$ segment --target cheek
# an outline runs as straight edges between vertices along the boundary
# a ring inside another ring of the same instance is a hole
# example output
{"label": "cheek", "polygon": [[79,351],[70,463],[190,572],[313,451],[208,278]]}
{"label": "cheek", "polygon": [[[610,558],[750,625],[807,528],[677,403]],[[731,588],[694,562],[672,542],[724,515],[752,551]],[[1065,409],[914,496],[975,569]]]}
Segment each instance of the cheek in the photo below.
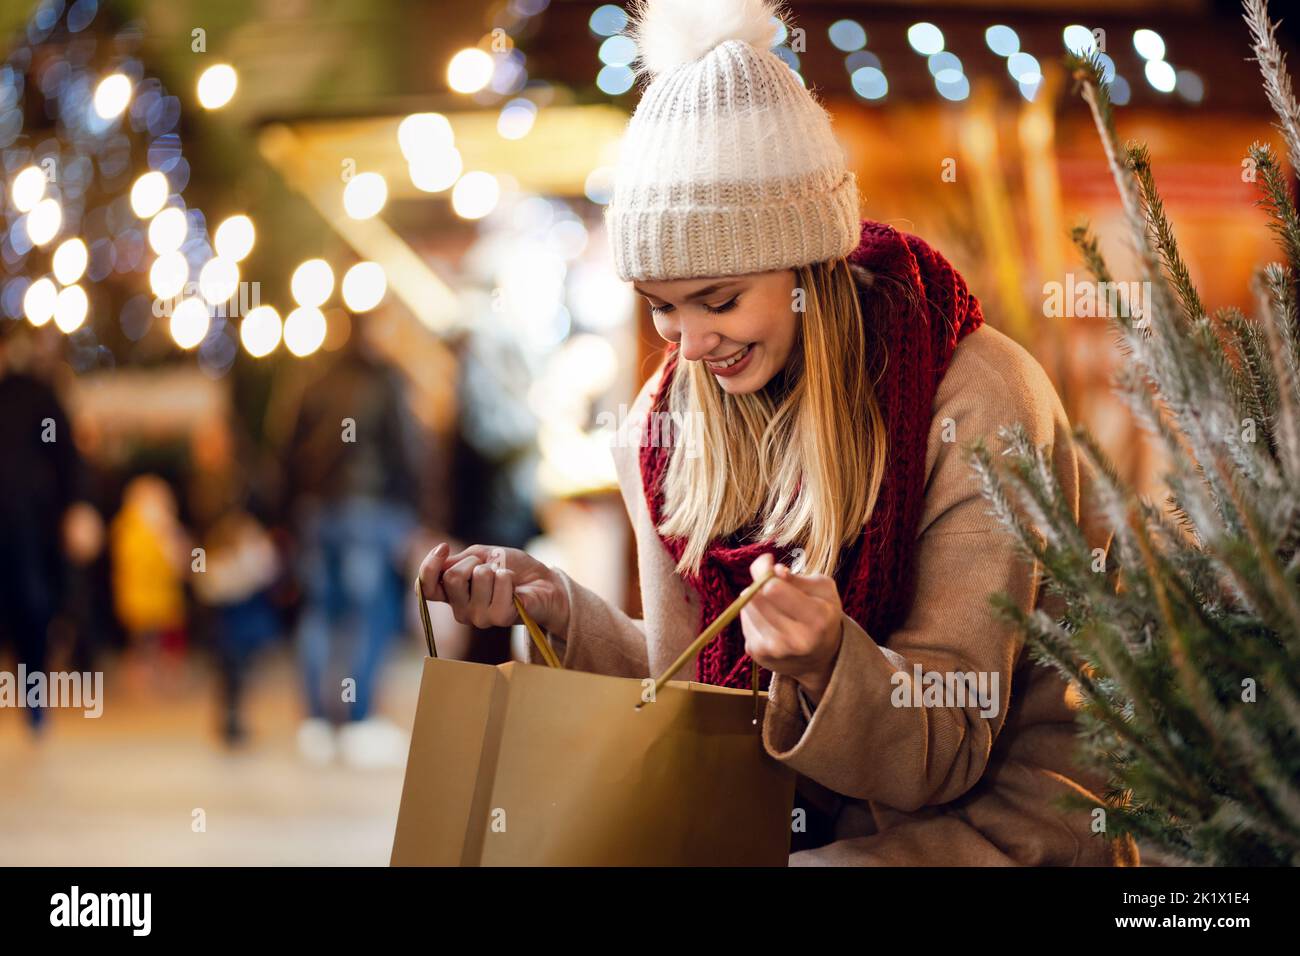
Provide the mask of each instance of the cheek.
{"label": "cheek", "polygon": [[787,304],[777,301],[768,313],[763,325],[762,339],[772,352],[782,356],[792,349],[797,336],[799,315],[789,308]]}
{"label": "cheek", "polygon": [[652,313],[652,321],[659,336],[668,342],[676,341],[679,336],[675,324],[671,322],[665,317],[661,317]]}

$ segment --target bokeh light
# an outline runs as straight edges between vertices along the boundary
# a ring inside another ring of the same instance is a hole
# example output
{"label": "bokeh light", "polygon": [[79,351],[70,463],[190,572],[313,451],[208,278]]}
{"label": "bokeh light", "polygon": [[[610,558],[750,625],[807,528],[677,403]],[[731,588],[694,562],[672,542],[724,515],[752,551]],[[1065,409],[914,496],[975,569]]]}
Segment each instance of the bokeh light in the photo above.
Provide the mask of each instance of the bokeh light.
{"label": "bokeh light", "polygon": [[181,294],[189,278],[190,268],[187,258],[178,251],[159,256],[150,267],[149,276],[150,286],[155,296],[160,299],[171,299]]}
{"label": "bokeh light", "polygon": [[475,47],[459,50],[450,60],[447,70],[448,84],[454,91],[467,94],[476,92],[486,87],[492,77],[494,62],[492,56],[483,50]]}
{"label": "bokeh light", "polygon": [[374,172],[366,172],[354,175],[344,188],[343,199],[345,210],[352,218],[360,220],[371,218],[381,211],[387,201],[387,185],[382,175]]}
{"label": "bokeh light", "polygon": [[77,282],[85,272],[88,261],[88,251],[83,239],[74,237],[66,240],[57,247],[52,258],[52,270],[57,281],[61,284],[67,286]]}
{"label": "bokeh light", "polygon": [[162,210],[151,220],[148,230],[148,239],[150,247],[159,255],[178,250],[185,242],[189,228],[189,222],[184,209],[173,206]]}
{"label": "bokeh light", "polygon": [[36,166],[29,166],[20,171],[14,179],[11,189],[11,196],[16,209],[21,213],[28,213],[44,197],[46,186],[46,180],[43,170]]}
{"label": "bokeh light", "polygon": [[209,110],[218,109],[226,105],[232,100],[238,85],[238,74],[231,65],[222,63],[209,66],[200,76],[197,83],[197,95],[200,105]]}
{"label": "bokeh light", "polygon": [[104,78],[96,87],[93,99],[93,107],[96,113],[101,119],[110,120],[120,116],[126,109],[132,95],[132,87],[130,79],[121,73],[114,73]]}
{"label": "bokeh light", "polygon": [[452,206],[456,214],[466,219],[479,219],[489,214],[496,206],[500,196],[500,184],[494,175],[483,171],[472,171],[463,175],[454,187],[452,195]]}
{"label": "bokeh light", "polygon": [[985,39],[989,49],[1000,56],[1007,57],[1019,51],[1019,37],[1015,30],[1008,26],[999,24],[991,26],[985,30]]}
{"label": "bokeh light", "polygon": [[1145,60],[1163,60],[1166,52],[1165,42],[1159,33],[1149,29],[1143,29],[1135,30],[1133,37],[1134,48]]}
{"label": "bokeh light", "polygon": [[70,333],[81,327],[87,317],[88,309],[88,296],[81,286],[74,284],[63,289],[58,293],[53,316],[55,324],[65,334]]}
{"label": "bokeh light", "polygon": [[397,133],[400,148],[404,156],[409,163],[421,162],[431,154],[450,148],[454,143],[454,134],[450,123],[444,115],[437,113],[428,112],[408,115],[399,124]]}
{"label": "bokeh light", "polygon": [[908,42],[917,53],[928,56],[942,51],[944,47],[944,37],[941,30],[934,23],[924,22],[918,22],[909,27],[907,33]]}
{"label": "bokeh light", "polygon": [[214,235],[214,247],[218,255],[234,262],[240,262],[251,252],[255,241],[255,230],[253,222],[247,215],[237,214],[226,219],[219,225]]}
{"label": "bokeh light", "polygon": [[38,247],[46,245],[56,237],[62,226],[62,209],[58,201],[52,198],[46,198],[38,202],[26,216],[26,232],[32,243]]}
{"label": "bokeh light", "polygon": [[237,293],[240,276],[240,269],[234,260],[218,255],[206,262],[200,270],[198,284],[200,296],[210,305],[216,306],[228,301]]}
{"label": "bokeh light", "polygon": [[1157,90],[1164,93],[1172,92],[1176,85],[1176,72],[1170,64],[1162,60],[1147,60],[1144,69],[1145,75],[1150,85]]}
{"label": "bokeh light", "polygon": [[282,321],[277,311],[270,305],[261,305],[251,310],[244,318],[240,326],[240,340],[246,351],[255,358],[265,357],[275,350],[282,338]]}
{"label": "bokeh light", "polygon": [[845,52],[853,52],[861,49],[867,44],[867,34],[861,24],[854,20],[848,19],[843,19],[832,23],[828,30],[829,39],[836,48]]}
{"label": "bokeh light", "polygon": [[310,355],[320,348],[326,337],[326,320],[321,311],[314,307],[302,306],[291,311],[284,321],[283,335],[285,344],[289,351],[296,356],[303,357]]}
{"label": "bokeh light", "polygon": [[43,326],[53,317],[59,290],[53,281],[47,277],[42,277],[31,284],[26,290],[23,300],[23,312],[30,323],[37,328]]}
{"label": "bokeh light", "polygon": [[353,313],[364,313],[376,307],[383,299],[387,290],[387,278],[380,263],[366,261],[355,264],[344,274],[341,290],[344,303]]}
{"label": "bokeh light", "polygon": [[139,219],[149,219],[160,211],[165,203],[169,192],[169,184],[164,174],[155,170],[141,175],[133,184],[130,195],[131,207]]}
{"label": "bokeh light", "polygon": [[197,347],[207,335],[211,322],[208,309],[202,300],[194,297],[188,297],[179,302],[172,311],[169,322],[169,331],[173,340],[179,348],[188,350]]}
{"label": "bokeh light", "polygon": [[322,305],[329,299],[334,287],[334,275],[329,263],[322,259],[316,258],[301,263],[295,270],[291,279],[291,293],[298,305],[314,309]]}

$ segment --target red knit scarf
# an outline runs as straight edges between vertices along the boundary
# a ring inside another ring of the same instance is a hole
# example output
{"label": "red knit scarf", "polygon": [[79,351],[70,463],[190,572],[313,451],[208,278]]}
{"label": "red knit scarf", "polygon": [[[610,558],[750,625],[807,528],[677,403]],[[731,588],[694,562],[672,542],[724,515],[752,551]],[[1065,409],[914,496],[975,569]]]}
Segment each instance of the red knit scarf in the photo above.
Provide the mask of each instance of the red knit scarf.
{"label": "red knit scarf", "polygon": [[[913,565],[918,525],[923,509],[927,444],[935,393],[959,339],[984,323],[980,305],[961,276],[942,255],[920,239],[878,222],[863,220],[859,245],[847,258],[876,277],[869,286],[859,281],[859,297],[869,340],[875,393],[887,430],[887,465],[878,501],[862,533],[842,550],[835,575],[844,610],[878,643],[905,621],[914,590]],[[737,536],[714,540],[707,548],[698,574],[684,576],[701,598],[700,631],[716,618],[752,580],[749,567],[758,556],[770,551],[787,564],[793,550],[767,542],[737,543]],[[746,653],[739,617],[697,655],[695,680],[729,687],[749,687],[751,660]],[[643,427],[640,446],[640,467],[650,516],[657,528],[662,519],[662,482],[673,442],[651,441]],[[665,349],[664,369],[647,421],[665,421],[652,413],[666,411],[668,390],[679,355],[676,344]],[[659,536],[676,562],[685,550],[685,539]],[[761,688],[770,685],[770,673],[760,668]]]}

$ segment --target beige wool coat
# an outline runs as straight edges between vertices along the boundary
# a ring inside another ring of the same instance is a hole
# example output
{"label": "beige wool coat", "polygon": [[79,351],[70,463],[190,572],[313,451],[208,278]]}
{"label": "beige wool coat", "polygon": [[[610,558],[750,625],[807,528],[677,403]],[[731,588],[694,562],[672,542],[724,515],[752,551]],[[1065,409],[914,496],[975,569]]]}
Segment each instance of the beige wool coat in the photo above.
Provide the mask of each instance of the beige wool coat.
{"label": "beige wool coat", "polygon": [[[927,447],[925,502],[919,529],[915,599],[904,625],[879,645],[852,618],[844,614],[841,646],[825,694],[810,712],[792,680],[774,673],[761,735],[766,752],[798,773],[796,805],[815,809],[834,826],[829,843],[791,853],[790,865],[1137,865],[1133,840],[1108,841],[1092,831],[1092,814],[1058,810],[1052,799],[1068,791],[1086,794],[1100,806],[1099,784],[1074,764],[1076,699],[1055,671],[1030,660],[1022,636],[996,618],[986,599],[991,592],[1008,592],[1024,610],[1044,605],[1039,570],[1017,554],[1010,537],[991,515],[962,448],[978,435],[995,451],[1002,449],[998,426],[1022,421],[1035,444],[1051,446],[1059,480],[1078,516],[1086,467],[1070,447],[1066,414],[1044,370],[1023,347],[987,324],[961,339],[935,397]],[[636,621],[557,568],[571,608],[568,632],[551,636],[566,668],[630,677],[658,676],[700,631],[698,597],[673,570],[673,560],[651,525],[641,481],[636,434],[648,411],[658,373],[640,391],[623,431],[611,443],[625,505],[635,531],[644,618]],[[899,670],[910,676],[918,663],[924,672],[998,672],[997,712],[982,717],[980,707],[894,706],[892,675]],[[1086,513],[1083,522],[1091,544],[1104,547],[1108,542]],[[693,676],[693,660],[678,676]]]}

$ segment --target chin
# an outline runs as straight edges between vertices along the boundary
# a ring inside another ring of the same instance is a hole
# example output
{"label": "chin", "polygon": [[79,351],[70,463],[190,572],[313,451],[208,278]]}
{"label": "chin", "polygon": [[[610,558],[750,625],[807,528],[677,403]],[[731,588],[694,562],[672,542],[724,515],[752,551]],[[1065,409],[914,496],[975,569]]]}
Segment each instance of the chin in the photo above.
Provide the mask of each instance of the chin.
{"label": "chin", "polygon": [[767,374],[762,368],[747,369],[743,374],[729,378],[715,378],[720,387],[726,392],[733,395],[749,394],[758,392],[766,385],[771,376]]}

